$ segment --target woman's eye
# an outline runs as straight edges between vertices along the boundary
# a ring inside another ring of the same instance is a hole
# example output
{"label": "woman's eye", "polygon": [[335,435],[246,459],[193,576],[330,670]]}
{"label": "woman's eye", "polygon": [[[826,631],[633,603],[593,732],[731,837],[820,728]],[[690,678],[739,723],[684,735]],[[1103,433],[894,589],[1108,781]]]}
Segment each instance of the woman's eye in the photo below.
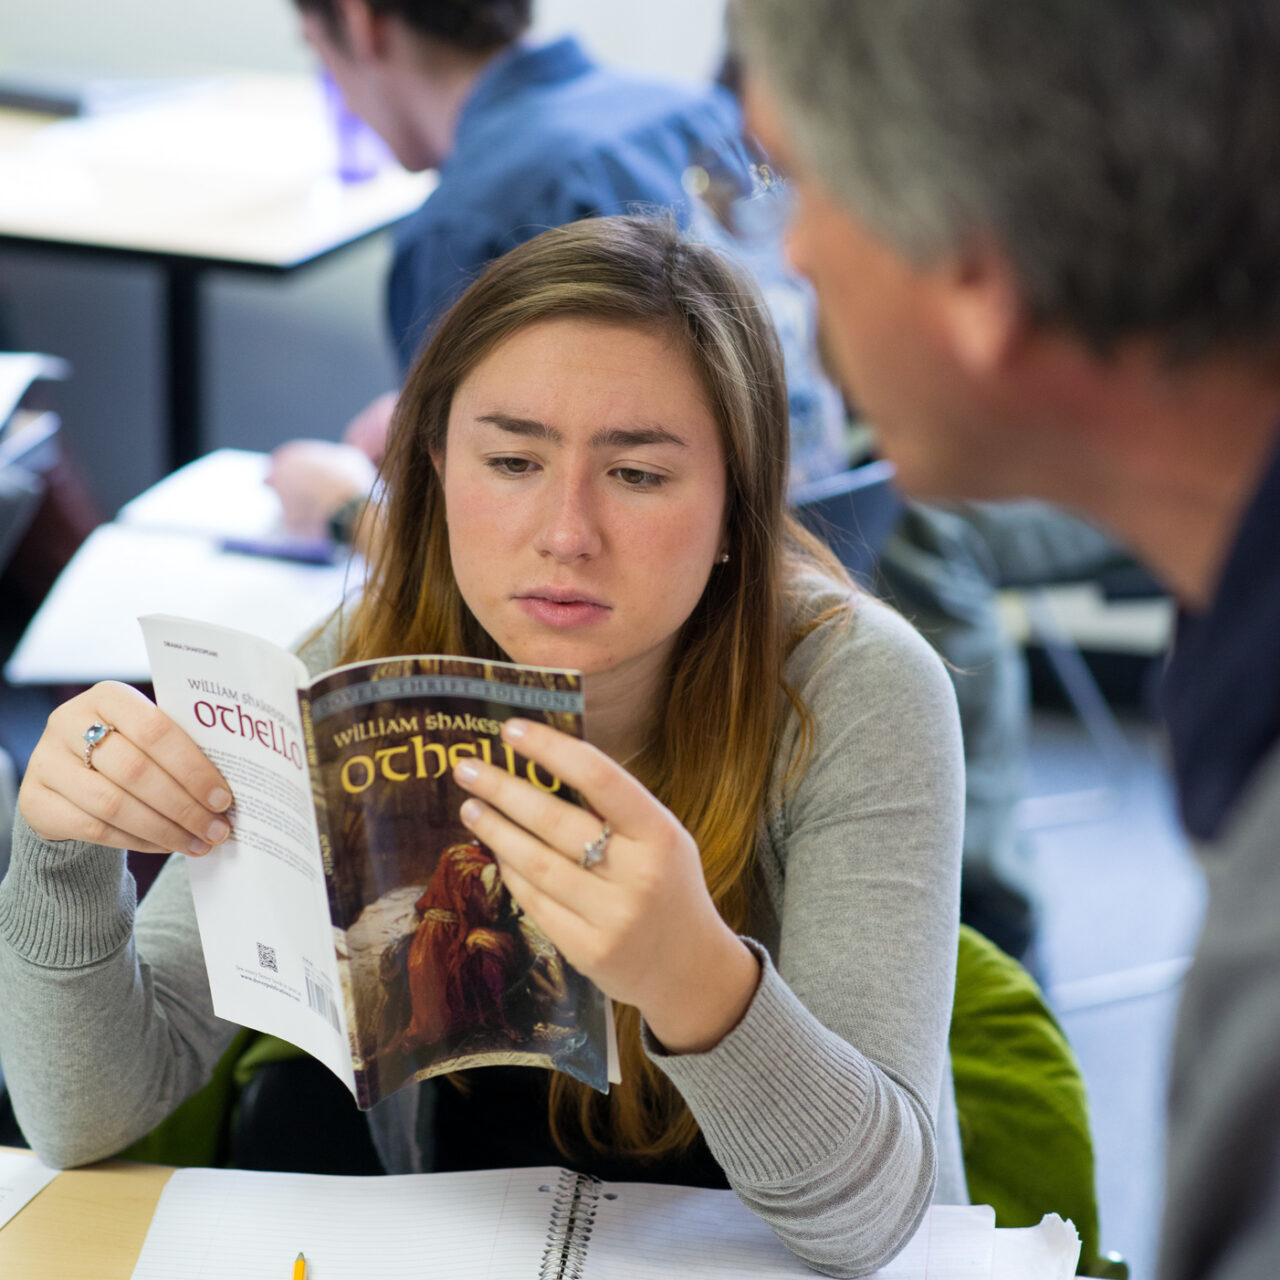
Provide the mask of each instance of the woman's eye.
{"label": "woman's eye", "polygon": [[614,473],[626,486],[638,489],[651,488],[657,488],[664,483],[665,477],[655,473],[635,468],[617,468]]}
{"label": "woman's eye", "polygon": [[532,469],[534,464],[528,459],[517,457],[504,457],[491,458],[487,460],[486,465],[500,474],[511,476],[524,475]]}

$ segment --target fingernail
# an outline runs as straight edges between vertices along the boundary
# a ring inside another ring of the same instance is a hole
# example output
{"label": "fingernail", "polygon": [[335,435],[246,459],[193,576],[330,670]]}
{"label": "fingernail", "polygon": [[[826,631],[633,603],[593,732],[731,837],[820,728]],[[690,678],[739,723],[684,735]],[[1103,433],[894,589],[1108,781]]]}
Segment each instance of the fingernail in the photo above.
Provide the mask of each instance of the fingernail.
{"label": "fingernail", "polygon": [[521,739],[526,735],[527,725],[525,721],[518,719],[513,719],[505,722],[503,729],[503,734],[506,738],[517,741]]}
{"label": "fingernail", "polygon": [[481,803],[473,799],[469,799],[461,806],[460,815],[464,823],[469,826],[478,818],[482,810]]}
{"label": "fingernail", "polygon": [[189,842],[189,852],[193,855],[200,856],[206,854],[211,847],[198,839],[194,838]]}
{"label": "fingernail", "polygon": [[212,846],[225,838],[230,831],[229,823],[220,818],[215,818],[206,831],[206,838]]}
{"label": "fingernail", "polygon": [[479,766],[473,761],[467,760],[462,760],[455,767],[455,777],[461,782],[473,782],[480,774]]}
{"label": "fingernail", "polygon": [[217,812],[222,811],[230,805],[232,798],[229,792],[221,787],[216,787],[208,794],[207,801],[208,807]]}

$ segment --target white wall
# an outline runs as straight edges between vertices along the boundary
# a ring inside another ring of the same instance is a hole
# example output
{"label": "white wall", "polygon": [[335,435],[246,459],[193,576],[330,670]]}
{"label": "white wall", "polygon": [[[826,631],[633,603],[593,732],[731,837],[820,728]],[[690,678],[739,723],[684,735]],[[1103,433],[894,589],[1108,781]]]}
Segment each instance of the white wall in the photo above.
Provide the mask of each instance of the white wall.
{"label": "white wall", "polygon": [[[309,63],[297,39],[295,11],[289,0],[110,0],[8,0],[0,9],[0,65],[65,67],[127,73],[181,73],[231,67],[298,71]],[[692,80],[708,75],[718,55],[725,0],[536,0],[536,31],[545,34],[574,30],[602,59]]]}
{"label": "white wall", "polygon": [[297,40],[295,11],[288,0],[108,0],[10,0],[0,7],[0,61],[10,66],[55,67],[137,74],[178,74],[231,67],[298,71],[308,65],[307,53]]}
{"label": "white wall", "polygon": [[[352,412],[392,381],[382,313],[382,285],[389,249],[382,238],[283,282],[224,274],[206,293],[206,364],[210,385],[205,412],[210,444],[266,448],[296,435],[335,435]],[[155,269],[13,249],[0,251],[0,291],[9,297],[19,344],[67,356],[77,375],[59,395],[66,436],[108,512],[159,477],[164,394]],[[231,68],[301,71],[312,65],[296,34],[296,16],[289,0],[111,0],[5,0],[0,5],[0,66],[92,70],[118,74],[183,74]],[[706,77],[718,62],[724,0],[541,0],[536,29],[541,35],[575,30],[595,53],[611,62],[694,81]]]}
{"label": "white wall", "polygon": [[610,63],[698,82],[713,75],[721,55],[725,0],[535,0],[537,12],[535,30],[544,35],[569,31],[578,35],[598,57]]}

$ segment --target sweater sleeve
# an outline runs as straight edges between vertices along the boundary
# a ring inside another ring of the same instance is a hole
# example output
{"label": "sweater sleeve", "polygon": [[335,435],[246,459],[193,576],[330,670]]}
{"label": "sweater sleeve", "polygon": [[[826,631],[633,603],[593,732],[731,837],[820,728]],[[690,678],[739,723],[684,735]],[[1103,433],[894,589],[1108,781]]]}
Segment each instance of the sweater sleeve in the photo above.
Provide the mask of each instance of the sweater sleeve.
{"label": "sweater sleeve", "polygon": [[135,909],[135,887],[121,851],[89,844],[44,841],[17,817],[12,862],[0,889],[0,989],[4,994],[4,1015],[0,1019],[0,1058],[22,1132],[44,1162],[59,1168],[88,1163],[114,1154],[144,1134],[206,1082],[237,1028],[214,1016],[183,858],[172,855],[139,909]]}
{"label": "sweater sleeve", "polygon": [[[931,1199],[938,1164],[934,1122],[943,1083],[956,954],[963,788],[960,738],[951,685],[937,659],[905,621],[866,597],[849,627],[825,625],[798,647],[787,676],[813,716],[814,737],[806,771],[788,794],[780,778],[758,856],[780,921],[772,959],[760,946],[763,977],[740,1024],[708,1053],[669,1056],[649,1037],[646,1048],[685,1097],[733,1188],[797,1256],[828,1275],[860,1276],[881,1267],[909,1240]],[[783,775],[799,724],[784,743],[779,772]]]}
{"label": "sweater sleeve", "polygon": [[[44,1162],[63,1169],[111,1156],[148,1132],[205,1083],[239,1028],[214,1015],[184,856],[172,854],[140,905],[121,850],[72,841],[41,840],[18,814],[11,863],[0,889],[0,1058],[21,1131]],[[313,673],[334,660],[341,643],[337,615],[298,648]]]}

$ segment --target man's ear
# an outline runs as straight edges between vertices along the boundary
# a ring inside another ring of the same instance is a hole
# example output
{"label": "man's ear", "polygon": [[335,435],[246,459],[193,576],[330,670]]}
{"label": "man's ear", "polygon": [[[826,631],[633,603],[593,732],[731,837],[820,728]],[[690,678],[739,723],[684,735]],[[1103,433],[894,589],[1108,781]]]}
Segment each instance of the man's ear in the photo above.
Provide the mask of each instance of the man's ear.
{"label": "man's ear", "polygon": [[386,15],[375,11],[365,0],[336,0],[339,22],[352,57],[360,61],[382,60],[386,53],[388,20]]}
{"label": "man's ear", "polygon": [[992,372],[1006,364],[1028,328],[1028,314],[1009,260],[993,246],[970,246],[942,268],[941,291],[941,321],[957,360],[968,372],[979,375]]}

